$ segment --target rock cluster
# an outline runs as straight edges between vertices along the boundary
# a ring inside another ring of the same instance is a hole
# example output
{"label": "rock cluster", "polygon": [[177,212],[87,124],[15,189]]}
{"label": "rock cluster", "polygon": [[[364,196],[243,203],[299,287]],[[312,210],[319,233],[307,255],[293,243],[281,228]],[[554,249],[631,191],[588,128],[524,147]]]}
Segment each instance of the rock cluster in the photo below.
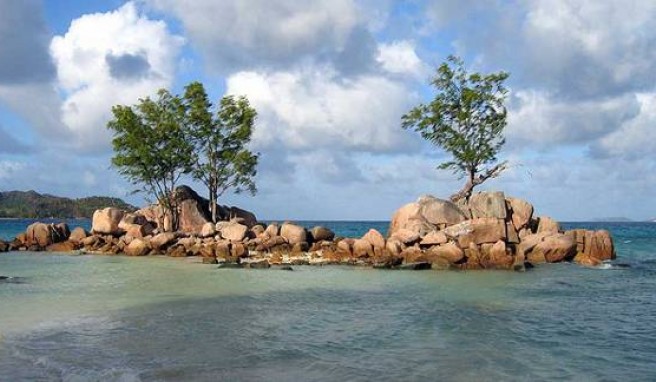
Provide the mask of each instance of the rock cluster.
{"label": "rock cluster", "polygon": [[69,251],[80,249],[90,252],[133,256],[164,255],[175,257],[200,256],[205,263],[237,264],[250,268],[267,268],[272,265],[313,265],[336,264],[367,265],[380,268],[417,269],[507,269],[524,270],[528,264],[569,261],[592,267],[615,257],[612,239],[607,231],[562,230],[556,221],[548,217],[535,217],[533,205],[523,200],[507,197],[501,192],[485,192],[474,194],[467,203],[456,204],[427,195],[400,208],[393,216],[387,237],[372,228],[360,238],[335,237],[335,233],[324,227],[315,227],[309,230],[291,222],[264,225],[258,222],[253,214],[245,210],[223,208],[222,216],[227,219],[213,225],[205,214],[203,200],[189,189],[181,206],[181,229],[177,232],[166,232],[166,217],[158,212],[159,207],[154,206],[132,213],[110,208],[96,211],[93,217],[91,234],[77,227],[71,233],[65,224],[51,225],[36,223],[4,248],[0,242],[0,250],[32,250]]}
{"label": "rock cluster", "polygon": [[599,265],[602,261],[613,259],[615,255],[612,239],[608,231],[603,230],[597,231],[576,230],[562,231],[558,222],[547,216],[535,217],[532,204],[517,198],[507,197],[501,192],[481,192],[473,195],[467,203],[456,204],[430,196],[423,196],[416,202],[405,205],[394,214],[389,231],[388,248],[407,262],[408,254],[414,254],[413,258],[431,262],[433,266],[466,269],[524,269],[527,263],[534,264],[548,262],[572,261],[585,265]]}

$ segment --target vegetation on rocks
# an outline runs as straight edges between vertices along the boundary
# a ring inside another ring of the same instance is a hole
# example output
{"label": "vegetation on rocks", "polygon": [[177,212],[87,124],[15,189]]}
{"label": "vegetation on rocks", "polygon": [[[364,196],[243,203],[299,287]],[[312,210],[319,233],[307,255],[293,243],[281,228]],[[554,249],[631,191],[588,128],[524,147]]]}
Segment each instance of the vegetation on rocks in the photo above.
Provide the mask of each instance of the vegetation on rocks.
{"label": "vegetation on rocks", "polygon": [[498,162],[497,156],[505,141],[503,134],[507,121],[507,113],[504,103],[507,93],[504,82],[510,75],[505,72],[488,74],[468,73],[464,67],[464,63],[459,57],[449,56],[446,62],[441,65],[431,83],[437,92],[433,101],[427,104],[422,104],[409,111],[402,119],[402,126],[406,129],[412,129],[418,132],[423,138],[440,147],[452,156],[451,160],[440,164],[438,169],[451,169],[455,173],[468,180],[460,191],[450,197],[455,203],[461,199],[469,199],[475,187],[490,179],[498,176],[506,167],[506,162]]}
{"label": "vegetation on rocks", "polygon": [[217,111],[209,100],[202,84],[195,82],[188,85],[183,96],[175,95],[164,89],[159,90],[157,99],[142,98],[136,106],[117,105],[112,108],[113,118],[107,126],[114,133],[112,142],[115,153],[111,164],[137,188],[136,192],[144,192],[155,200],[165,211],[170,220],[170,224],[161,226],[174,231],[179,227],[179,201],[174,192],[182,176],[189,175],[202,182],[208,187],[212,221],[217,222],[217,198],[229,189],[239,192],[245,190],[255,194],[256,188],[253,180],[259,156],[250,152],[246,147],[250,141],[254,122],[257,114],[245,97],[226,96],[221,101]]}

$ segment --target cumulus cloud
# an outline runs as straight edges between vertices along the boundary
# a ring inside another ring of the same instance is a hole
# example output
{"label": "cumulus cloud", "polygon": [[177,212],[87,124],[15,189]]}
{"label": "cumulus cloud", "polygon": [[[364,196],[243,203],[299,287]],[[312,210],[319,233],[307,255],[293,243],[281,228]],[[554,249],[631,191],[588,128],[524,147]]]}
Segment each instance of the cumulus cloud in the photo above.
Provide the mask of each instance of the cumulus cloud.
{"label": "cumulus cloud", "polygon": [[514,95],[510,108],[507,131],[510,144],[514,144],[520,146],[526,143],[532,144],[530,148],[538,148],[552,147],[563,144],[580,144],[591,143],[615,131],[626,122],[634,118],[641,112],[638,100],[633,94],[629,94],[604,100],[583,100],[575,102],[568,101],[544,92],[532,90],[519,90]]}
{"label": "cumulus cloud", "polygon": [[376,59],[383,69],[390,73],[408,75],[421,79],[427,76],[429,72],[427,65],[419,58],[415,50],[415,45],[412,41],[403,40],[379,45]]}
{"label": "cumulus cloud", "polygon": [[56,66],[58,84],[65,95],[61,110],[61,119],[76,139],[76,145],[89,150],[107,146],[110,138],[105,126],[110,116],[111,106],[118,104],[133,104],[140,98],[154,94],[157,89],[170,86],[175,74],[178,51],[183,43],[183,38],[170,34],[164,21],[155,21],[139,13],[134,3],[128,2],[117,10],[105,13],[89,14],[74,20],[66,34],[54,37],[50,47]]}
{"label": "cumulus cloud", "polygon": [[656,34],[644,32],[656,30],[656,3],[638,0],[626,1],[604,1],[588,0],[573,2],[565,0],[543,0],[526,3],[527,9],[522,36],[524,40],[523,48],[527,72],[536,83],[547,84],[561,96],[599,98],[652,87],[656,78]]}
{"label": "cumulus cloud", "polygon": [[0,2],[0,84],[11,85],[49,81],[54,75],[54,68],[47,50],[50,36],[44,17],[41,3],[37,0],[25,0],[17,1],[5,0]]}
{"label": "cumulus cloud", "polygon": [[309,1],[283,0],[258,0],[243,2],[224,0],[148,0],[152,7],[170,13],[180,19],[191,40],[203,53],[206,65],[216,72],[227,73],[237,70],[259,70],[263,68],[282,69],[294,63],[310,60],[333,61],[339,68],[351,73],[369,68],[375,52],[375,46],[367,29],[369,19],[361,15],[361,9],[354,0],[327,0]]}
{"label": "cumulus cloud", "polygon": [[254,143],[257,148],[284,147],[293,150],[310,150],[322,148],[384,152],[402,151],[412,147],[412,142],[400,127],[400,118],[416,98],[403,84],[381,76],[361,76],[354,79],[342,79],[329,67],[312,67],[286,72],[261,73],[257,72],[238,72],[227,79],[227,93],[246,95],[259,112],[258,126],[254,133]]}
{"label": "cumulus cloud", "polygon": [[621,157],[629,159],[653,158],[653,156],[656,151],[656,93],[641,93],[636,96],[639,106],[639,114],[630,120],[622,124],[620,128],[614,131],[601,139],[593,148],[593,153],[600,156]]}

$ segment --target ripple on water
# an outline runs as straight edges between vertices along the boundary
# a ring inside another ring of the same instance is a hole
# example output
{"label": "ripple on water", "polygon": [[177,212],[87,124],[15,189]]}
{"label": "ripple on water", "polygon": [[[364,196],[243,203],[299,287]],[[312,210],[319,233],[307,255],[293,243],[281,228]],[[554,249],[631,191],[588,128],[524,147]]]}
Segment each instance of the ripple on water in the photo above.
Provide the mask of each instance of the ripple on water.
{"label": "ripple on water", "polygon": [[0,287],[0,310],[0,325],[14,324],[15,314],[41,315],[41,321],[6,336],[0,348],[0,374],[14,380],[350,380],[593,380],[648,380],[655,376],[650,360],[656,352],[656,284],[649,264],[618,271],[587,269],[566,265],[544,266],[523,274],[504,272],[381,272],[344,268],[299,268],[294,272],[264,272],[241,270],[216,271],[211,267],[158,259],[46,258],[47,267],[32,269],[21,263],[7,266],[30,282]]}

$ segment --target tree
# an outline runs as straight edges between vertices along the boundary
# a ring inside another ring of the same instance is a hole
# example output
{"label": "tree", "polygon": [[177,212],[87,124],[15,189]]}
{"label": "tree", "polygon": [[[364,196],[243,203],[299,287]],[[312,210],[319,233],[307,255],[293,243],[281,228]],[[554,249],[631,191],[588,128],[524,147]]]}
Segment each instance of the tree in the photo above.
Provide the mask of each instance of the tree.
{"label": "tree", "polygon": [[468,73],[461,58],[449,56],[446,62],[440,65],[435,76],[431,81],[431,85],[438,91],[432,102],[415,107],[402,117],[402,128],[415,130],[425,139],[451,153],[452,159],[439,165],[438,169],[451,169],[454,173],[467,178],[467,182],[460,191],[451,196],[451,200],[455,202],[463,198],[468,200],[474,188],[489,179],[497,177],[507,166],[507,161],[498,162],[497,156],[505,141],[503,134],[507,121],[507,112],[504,104],[507,94],[507,90],[502,83],[510,76],[505,72],[492,73],[484,75],[479,73]]}
{"label": "tree", "polygon": [[[178,202],[173,193],[181,176],[189,171],[193,154],[193,147],[185,136],[184,130],[185,108],[181,99],[162,89],[155,101],[149,98],[141,99],[135,107],[119,105],[112,107],[113,119],[108,122],[107,127],[114,132],[112,143],[115,154],[111,161],[114,167],[133,184],[141,187],[133,192],[143,191],[150,195],[154,195],[159,203],[172,219],[170,229],[177,230],[179,222]],[[164,222],[160,220],[160,226],[164,227]]]}
{"label": "tree", "polygon": [[246,146],[250,142],[254,125],[257,115],[256,110],[251,107],[246,97],[225,96],[221,99],[219,109],[214,111],[214,105],[210,102],[202,84],[194,82],[185,87],[184,102],[186,110],[186,129],[195,148],[194,162],[192,176],[206,185],[209,193],[210,209],[213,222],[217,222],[217,201],[227,190],[232,189],[237,193],[245,191],[255,194],[257,190],[253,179],[256,174],[256,168],[258,161],[258,154],[253,154]]}

